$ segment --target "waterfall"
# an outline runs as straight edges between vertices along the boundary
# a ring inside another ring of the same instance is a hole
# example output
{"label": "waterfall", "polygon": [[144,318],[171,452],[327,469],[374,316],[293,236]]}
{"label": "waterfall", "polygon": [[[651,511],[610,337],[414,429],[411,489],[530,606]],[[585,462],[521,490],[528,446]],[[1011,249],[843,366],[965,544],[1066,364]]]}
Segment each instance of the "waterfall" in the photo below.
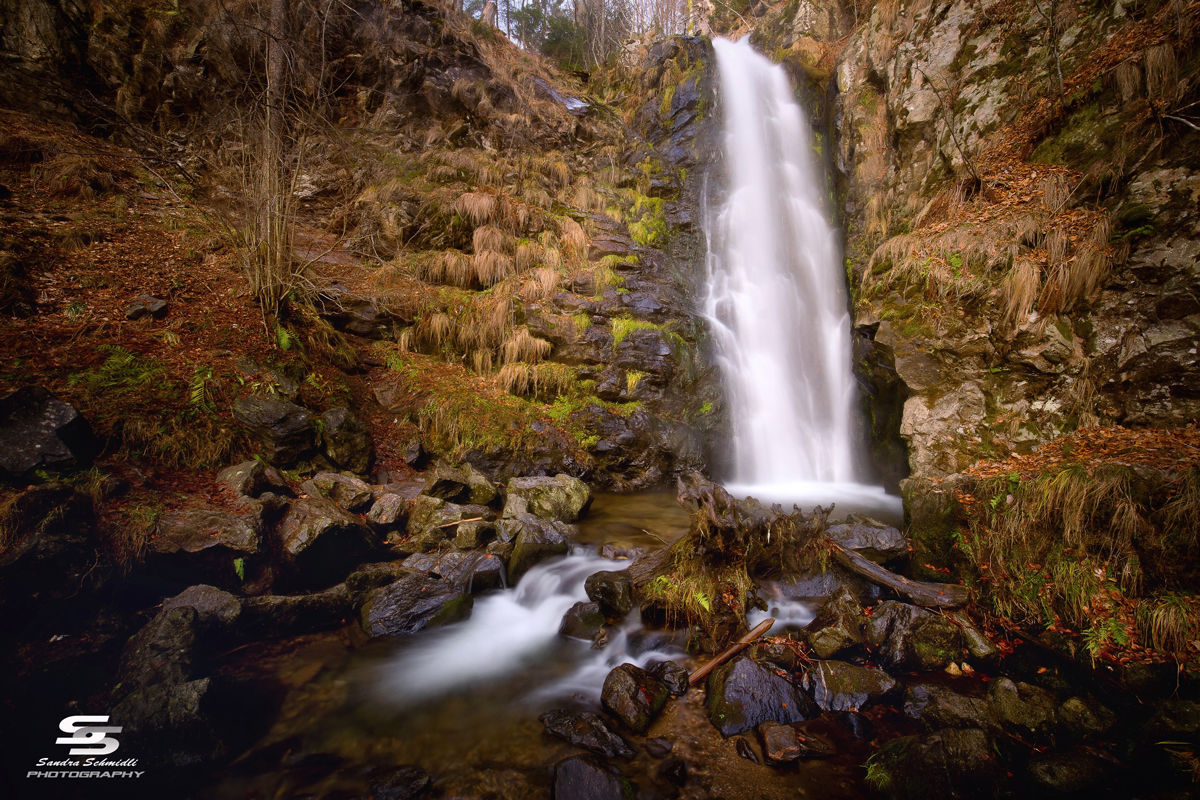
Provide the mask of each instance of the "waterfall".
{"label": "waterfall", "polygon": [[851,368],[850,327],[838,235],[822,213],[823,180],[808,153],[812,136],[783,70],[749,47],[748,38],[736,43],[717,38],[714,42],[720,75],[721,103],[724,109],[727,193],[723,203],[706,215],[709,281],[705,312],[717,343],[718,362],[725,380],[733,427],[731,491],[775,502],[838,504],[838,511],[858,510],[896,517],[900,499],[886,495],[881,487],[864,486],[857,462],[853,418],[855,383]]}

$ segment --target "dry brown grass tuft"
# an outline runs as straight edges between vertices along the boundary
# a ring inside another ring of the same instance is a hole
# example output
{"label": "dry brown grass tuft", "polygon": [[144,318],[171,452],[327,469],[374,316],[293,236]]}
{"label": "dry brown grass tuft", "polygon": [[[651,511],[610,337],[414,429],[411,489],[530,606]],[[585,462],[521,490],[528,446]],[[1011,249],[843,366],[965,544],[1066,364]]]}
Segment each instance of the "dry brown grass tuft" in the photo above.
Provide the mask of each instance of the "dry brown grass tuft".
{"label": "dry brown grass tuft", "polygon": [[511,394],[525,396],[541,396],[546,399],[552,399],[557,396],[572,393],[578,385],[573,368],[558,364],[545,364],[533,365],[525,363],[513,363],[502,366],[496,377],[501,386]]}
{"label": "dry brown grass tuft", "polygon": [[1141,71],[1138,65],[1132,61],[1125,61],[1116,66],[1114,77],[1123,102],[1128,103],[1139,95],[1141,87]]}
{"label": "dry brown grass tuft", "polygon": [[516,273],[512,257],[490,250],[476,252],[471,258],[473,271],[478,281],[485,286],[491,286]]}
{"label": "dry brown grass tuft", "polygon": [[586,253],[586,249],[588,245],[588,237],[582,226],[577,222],[569,217],[560,217],[558,223],[560,240],[579,257]]}
{"label": "dry brown grass tuft", "polygon": [[1048,260],[1052,264],[1058,264],[1066,260],[1069,250],[1070,244],[1067,233],[1062,227],[1056,227],[1048,231],[1046,237],[1046,247]]}
{"label": "dry brown grass tuft", "polygon": [[487,225],[493,221],[497,205],[497,199],[493,194],[481,192],[470,192],[459,195],[454,204],[455,211],[465,218],[474,226]]}
{"label": "dry brown grass tuft", "polygon": [[512,334],[504,343],[502,350],[504,364],[513,364],[517,362],[524,362],[530,364],[536,364],[549,355],[552,347],[550,342],[534,337],[524,325],[515,330]]}
{"label": "dry brown grass tuft", "polygon": [[1004,325],[1011,328],[1024,322],[1032,311],[1036,302],[1041,279],[1041,267],[1035,260],[1028,258],[1017,258],[1013,267],[1000,286]]}
{"label": "dry brown grass tuft", "polygon": [[449,316],[441,312],[437,312],[426,316],[418,323],[418,334],[422,340],[430,343],[436,347],[440,347],[447,341],[453,327],[453,322]]}
{"label": "dry brown grass tuft", "polygon": [[513,241],[511,237],[493,225],[483,225],[476,228],[473,233],[472,240],[473,249],[477,253],[487,250],[494,251],[498,253],[511,253]]}
{"label": "dry brown grass tuft", "polygon": [[58,196],[70,196],[90,200],[102,195],[119,191],[118,179],[120,175],[119,171],[106,168],[93,157],[70,154],[59,154],[35,168],[39,179],[44,180],[51,193]]}
{"label": "dry brown grass tuft", "polygon": [[527,281],[520,291],[521,296],[526,302],[535,303],[549,299],[555,295],[562,276],[557,270],[543,267],[534,270],[531,276],[531,280]]}
{"label": "dry brown grass tuft", "polygon": [[1146,49],[1145,58],[1147,93],[1152,100],[1170,100],[1177,95],[1181,87],[1178,77],[1177,61],[1173,47],[1169,44],[1159,44]]}
{"label": "dry brown grass tuft", "polygon": [[1041,184],[1044,205],[1052,214],[1056,214],[1064,208],[1071,194],[1071,190],[1065,177],[1059,173],[1051,173],[1042,179]]}

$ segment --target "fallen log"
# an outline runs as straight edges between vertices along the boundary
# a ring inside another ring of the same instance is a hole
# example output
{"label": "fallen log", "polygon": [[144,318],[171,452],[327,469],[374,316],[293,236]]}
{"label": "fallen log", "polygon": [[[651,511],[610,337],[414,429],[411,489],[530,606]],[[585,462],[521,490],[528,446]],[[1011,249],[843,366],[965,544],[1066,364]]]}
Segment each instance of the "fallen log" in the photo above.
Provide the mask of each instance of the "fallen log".
{"label": "fallen log", "polygon": [[714,670],[751,645],[759,638],[768,632],[775,622],[775,618],[768,618],[761,623],[725,650],[718,654],[714,658],[691,674],[689,678],[689,686],[694,686],[704,679]]}
{"label": "fallen log", "polygon": [[966,605],[970,600],[970,590],[966,587],[954,584],[930,583],[910,580],[898,575],[854,552],[845,549],[830,539],[829,543],[834,558],[839,564],[872,582],[891,589],[916,605],[930,607],[953,608]]}

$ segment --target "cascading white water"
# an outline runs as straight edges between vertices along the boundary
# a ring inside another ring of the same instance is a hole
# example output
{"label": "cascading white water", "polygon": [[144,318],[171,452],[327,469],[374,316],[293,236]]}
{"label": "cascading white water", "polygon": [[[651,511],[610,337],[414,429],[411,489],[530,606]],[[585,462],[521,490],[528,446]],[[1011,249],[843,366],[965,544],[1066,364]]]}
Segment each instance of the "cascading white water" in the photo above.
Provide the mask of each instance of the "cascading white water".
{"label": "cascading white water", "polygon": [[856,389],[851,369],[850,325],[836,233],[821,213],[823,182],[808,156],[811,134],[783,71],[742,41],[715,40],[725,127],[725,152],[728,192],[725,201],[707,217],[709,285],[705,312],[713,330],[729,399],[733,428],[733,473],[729,491],[774,502],[838,504],[838,511],[859,510],[896,518],[901,502],[877,487],[862,484],[856,460],[852,413]]}

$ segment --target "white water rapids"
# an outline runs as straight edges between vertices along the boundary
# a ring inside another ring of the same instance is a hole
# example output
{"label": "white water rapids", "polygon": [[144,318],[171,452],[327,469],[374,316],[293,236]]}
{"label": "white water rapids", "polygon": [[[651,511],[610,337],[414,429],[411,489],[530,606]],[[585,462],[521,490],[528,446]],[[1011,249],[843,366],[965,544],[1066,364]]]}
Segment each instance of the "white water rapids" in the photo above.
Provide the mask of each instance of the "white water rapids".
{"label": "white water rapids", "polygon": [[808,155],[811,133],[783,70],[752,49],[746,39],[737,43],[715,38],[725,129],[725,156],[729,190],[722,206],[706,216],[709,279],[705,313],[717,344],[719,364],[725,379],[733,426],[731,494],[808,507],[836,503],[838,512],[859,511],[894,519],[901,515],[901,499],[862,482],[855,444],[854,419],[855,383],[851,368],[850,323],[837,233],[822,214],[822,180]]}

